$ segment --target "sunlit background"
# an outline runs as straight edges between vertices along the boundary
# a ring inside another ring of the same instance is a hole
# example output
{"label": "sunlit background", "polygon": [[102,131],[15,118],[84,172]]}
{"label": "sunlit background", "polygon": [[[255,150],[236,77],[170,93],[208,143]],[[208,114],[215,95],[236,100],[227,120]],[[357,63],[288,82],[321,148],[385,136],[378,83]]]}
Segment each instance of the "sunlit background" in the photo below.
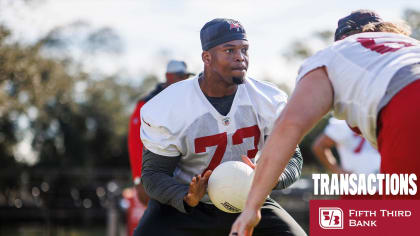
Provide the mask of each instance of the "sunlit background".
{"label": "sunlit background", "polygon": [[[257,79],[271,81],[289,93],[293,90],[296,73],[302,60],[332,42],[332,35],[338,19],[357,9],[371,9],[376,11],[386,20],[397,21],[406,20],[413,29],[413,37],[420,39],[420,1],[409,0],[389,1],[334,1],[311,1],[307,0],[289,1],[264,0],[256,1],[247,0],[239,1],[111,0],[0,0],[0,235],[127,235],[126,211],[131,206],[123,192],[132,186],[127,147],[128,118],[137,101],[155,86],[158,81],[163,82],[166,63],[171,59],[185,60],[192,72],[199,73],[202,69],[199,31],[206,22],[218,17],[238,19],[246,29],[250,45],[250,67],[247,75]],[[308,201],[313,198],[310,172],[324,172],[311,153],[310,146],[315,136],[323,130],[325,119],[301,143],[304,160],[304,172],[301,180],[290,188],[274,194],[280,202],[307,231],[309,223]]]}

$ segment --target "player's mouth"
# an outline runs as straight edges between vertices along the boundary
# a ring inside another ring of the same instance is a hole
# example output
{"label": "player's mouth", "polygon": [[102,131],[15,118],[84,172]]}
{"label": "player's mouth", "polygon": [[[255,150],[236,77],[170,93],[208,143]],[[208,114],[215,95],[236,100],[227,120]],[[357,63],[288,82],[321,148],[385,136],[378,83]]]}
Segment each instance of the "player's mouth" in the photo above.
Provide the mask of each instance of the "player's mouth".
{"label": "player's mouth", "polygon": [[237,71],[246,72],[247,71],[247,67],[245,66],[235,66],[237,67],[232,67],[232,71]]}

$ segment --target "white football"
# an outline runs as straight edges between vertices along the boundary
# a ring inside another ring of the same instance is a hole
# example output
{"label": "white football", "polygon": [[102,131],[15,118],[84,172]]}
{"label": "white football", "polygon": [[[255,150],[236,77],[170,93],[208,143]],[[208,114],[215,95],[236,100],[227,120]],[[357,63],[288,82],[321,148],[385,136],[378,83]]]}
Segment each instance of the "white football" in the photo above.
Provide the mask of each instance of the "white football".
{"label": "white football", "polygon": [[228,213],[240,213],[244,207],[251,186],[254,173],[253,169],[244,163],[239,161],[229,161],[221,164],[214,169],[208,181],[208,194],[213,204],[219,209]]}

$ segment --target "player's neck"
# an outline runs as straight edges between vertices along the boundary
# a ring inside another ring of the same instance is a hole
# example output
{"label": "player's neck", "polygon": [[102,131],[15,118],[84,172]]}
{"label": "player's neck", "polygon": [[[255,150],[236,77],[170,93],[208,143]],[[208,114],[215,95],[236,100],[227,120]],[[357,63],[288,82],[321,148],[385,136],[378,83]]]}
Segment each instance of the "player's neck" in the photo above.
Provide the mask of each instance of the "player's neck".
{"label": "player's neck", "polygon": [[208,73],[204,73],[199,77],[199,81],[200,87],[203,92],[206,96],[213,97],[222,97],[231,95],[235,93],[239,85],[235,84],[230,84],[226,83],[221,77],[220,79],[218,75],[216,75]]}

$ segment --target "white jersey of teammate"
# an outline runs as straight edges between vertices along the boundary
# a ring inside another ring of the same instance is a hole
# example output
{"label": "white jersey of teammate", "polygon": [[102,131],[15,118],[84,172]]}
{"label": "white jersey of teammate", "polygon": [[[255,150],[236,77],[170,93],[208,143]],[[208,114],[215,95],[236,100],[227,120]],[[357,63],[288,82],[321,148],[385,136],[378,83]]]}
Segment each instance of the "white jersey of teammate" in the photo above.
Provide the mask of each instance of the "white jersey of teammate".
{"label": "white jersey of teammate", "polygon": [[[194,77],[171,85],[145,104],[141,110],[141,138],[145,147],[152,152],[160,155],[172,157],[182,156],[174,172],[174,177],[179,183],[188,184],[194,175],[201,174],[208,169],[213,169],[222,162],[231,161],[241,161],[241,155],[246,155],[254,161],[257,151],[261,149],[264,143],[264,137],[270,134],[276,119],[286,104],[287,98],[286,94],[272,85],[264,82],[257,81],[248,77],[245,83],[238,86],[230,111],[226,116],[221,115],[206,98],[199,86],[198,77]],[[201,201],[208,202],[207,194]]]}
{"label": "white jersey of teammate", "polygon": [[358,174],[364,174],[379,173],[380,163],[380,156],[377,150],[375,149],[362,137],[353,132],[348,126],[344,120],[338,120],[334,118],[329,119],[329,123],[325,129],[324,134],[336,142],[336,147],[338,152],[340,156],[340,164],[343,169],[350,172]]}
{"label": "white jersey of teammate", "polygon": [[415,63],[420,62],[420,45],[418,41],[400,34],[374,32],[376,33],[362,33],[353,35],[337,42],[307,59],[301,67],[297,78],[297,82],[305,75],[309,72],[319,67],[325,66],[334,91],[334,95],[333,108],[335,117],[346,120],[351,127],[358,127],[362,134],[373,146],[377,146],[376,134],[377,110],[379,102],[386,92],[387,86],[395,72],[402,67]]}

